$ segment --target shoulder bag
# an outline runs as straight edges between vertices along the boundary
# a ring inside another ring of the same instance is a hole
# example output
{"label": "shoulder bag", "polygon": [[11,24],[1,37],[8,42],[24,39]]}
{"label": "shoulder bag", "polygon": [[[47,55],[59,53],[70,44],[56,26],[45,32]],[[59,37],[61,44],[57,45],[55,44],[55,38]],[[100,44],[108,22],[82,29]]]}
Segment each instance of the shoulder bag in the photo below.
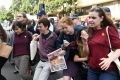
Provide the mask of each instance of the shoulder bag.
{"label": "shoulder bag", "polygon": [[[106,27],[106,31],[109,43],[110,49],[110,53],[109,51],[108,57],[110,57],[113,53],[114,55],[114,50],[113,52],[110,40],[110,37],[108,31],[108,27]],[[118,58],[115,60],[114,61],[114,62],[116,65],[119,71],[119,75],[120,73],[120,62]]]}

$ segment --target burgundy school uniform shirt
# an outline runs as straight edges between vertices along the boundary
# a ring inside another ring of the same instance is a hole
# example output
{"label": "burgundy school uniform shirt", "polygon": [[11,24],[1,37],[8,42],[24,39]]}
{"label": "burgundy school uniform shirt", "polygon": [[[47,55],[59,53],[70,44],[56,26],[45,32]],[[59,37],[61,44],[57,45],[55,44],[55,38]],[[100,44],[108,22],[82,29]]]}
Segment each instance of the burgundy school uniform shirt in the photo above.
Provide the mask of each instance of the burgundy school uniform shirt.
{"label": "burgundy school uniform shirt", "polygon": [[[109,44],[106,31],[106,28],[102,28],[104,29],[96,30],[95,30],[93,34],[88,40],[88,44],[90,52],[89,57],[89,61],[88,59],[89,63],[89,66],[94,69],[99,70],[101,70],[99,64],[101,62],[100,58],[105,58],[109,56],[107,56],[110,51]],[[118,34],[117,29],[114,28],[114,27],[110,27],[109,26],[108,31],[110,37],[112,48],[113,50],[118,49],[120,49],[120,40]],[[116,68],[114,67],[116,67],[114,63],[112,63],[109,68],[108,70],[112,70]]]}
{"label": "burgundy school uniform shirt", "polygon": [[30,53],[30,42],[32,39],[31,34],[28,32],[24,32],[19,35],[17,35],[15,34],[13,48],[13,52],[14,56],[16,56],[29,55]]}

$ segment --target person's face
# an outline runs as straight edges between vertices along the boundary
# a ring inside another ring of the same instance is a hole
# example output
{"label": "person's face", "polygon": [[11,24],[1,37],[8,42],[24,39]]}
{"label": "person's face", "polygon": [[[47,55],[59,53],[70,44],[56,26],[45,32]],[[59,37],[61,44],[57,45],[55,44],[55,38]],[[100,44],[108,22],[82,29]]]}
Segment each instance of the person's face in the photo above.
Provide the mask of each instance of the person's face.
{"label": "person's face", "polygon": [[38,23],[38,29],[41,31],[39,32],[44,34],[46,31],[47,30],[49,30],[47,28],[49,27],[46,27],[42,24],[44,23],[40,23],[39,25]]}
{"label": "person's face", "polygon": [[18,35],[22,33],[24,31],[22,29],[17,26],[16,26],[14,30],[14,32]]}
{"label": "person's face", "polygon": [[63,23],[62,22],[58,22],[56,29],[57,31],[62,32],[63,30]]}
{"label": "person's face", "polygon": [[25,23],[27,19],[22,16],[24,15],[20,14],[17,14],[16,19],[16,20],[24,23],[24,21]]}
{"label": "person's face", "polygon": [[73,32],[73,26],[71,25],[67,25],[69,24],[64,23],[63,28],[63,32],[68,35],[72,34]]}
{"label": "person's face", "polygon": [[91,27],[100,28],[101,22],[103,19],[103,17],[99,17],[99,16],[98,12],[89,12],[89,16],[88,23],[89,27]]}
{"label": "person's face", "polygon": [[24,19],[22,14],[17,14],[16,19],[18,21],[22,21]]}

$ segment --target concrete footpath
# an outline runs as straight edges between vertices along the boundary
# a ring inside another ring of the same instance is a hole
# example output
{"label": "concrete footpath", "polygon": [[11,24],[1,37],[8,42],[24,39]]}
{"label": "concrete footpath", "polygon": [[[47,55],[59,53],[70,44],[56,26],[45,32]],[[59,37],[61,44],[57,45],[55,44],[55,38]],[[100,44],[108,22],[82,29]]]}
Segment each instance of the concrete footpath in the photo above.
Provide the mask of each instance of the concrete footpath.
{"label": "concrete footpath", "polygon": [[[14,65],[12,65],[8,62],[6,62],[6,63],[2,69],[1,72],[7,79],[8,80],[21,80],[18,74],[14,74]],[[63,80],[62,76],[62,72],[59,72],[51,74],[48,80]]]}

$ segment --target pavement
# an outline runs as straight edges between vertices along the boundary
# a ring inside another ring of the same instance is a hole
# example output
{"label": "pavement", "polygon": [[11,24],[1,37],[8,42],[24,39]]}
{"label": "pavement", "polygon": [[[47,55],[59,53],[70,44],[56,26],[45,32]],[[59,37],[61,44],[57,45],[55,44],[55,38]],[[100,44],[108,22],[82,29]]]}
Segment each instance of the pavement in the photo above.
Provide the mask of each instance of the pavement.
{"label": "pavement", "polygon": [[1,72],[3,75],[4,76],[5,76],[7,80],[20,80],[20,78],[18,74],[14,74],[13,72],[14,70],[14,66],[12,65],[8,62],[6,62],[6,63],[2,69]]}
{"label": "pavement", "polygon": [[[6,62],[6,63],[2,69],[1,72],[6,78],[8,80],[21,80],[21,79],[18,74],[14,74],[14,69],[15,71],[14,66],[15,65],[12,65],[8,62]],[[62,71],[59,71],[59,72],[51,74],[50,75],[49,79],[47,80],[63,80],[62,75]]]}

